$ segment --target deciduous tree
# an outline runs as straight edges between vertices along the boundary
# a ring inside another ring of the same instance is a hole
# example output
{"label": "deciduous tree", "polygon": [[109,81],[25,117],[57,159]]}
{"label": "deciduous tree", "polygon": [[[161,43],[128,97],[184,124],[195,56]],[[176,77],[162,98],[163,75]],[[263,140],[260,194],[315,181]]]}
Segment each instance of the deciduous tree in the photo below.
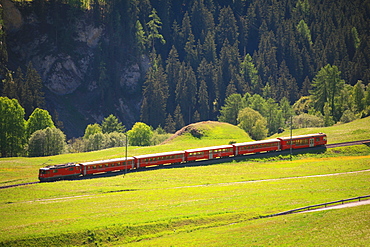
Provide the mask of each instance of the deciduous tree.
{"label": "deciduous tree", "polygon": [[36,108],[32,113],[29,118],[27,122],[27,129],[28,137],[32,135],[35,131],[40,130],[48,128],[46,127],[54,128],[55,126],[51,116],[47,110],[39,109],[41,108]]}
{"label": "deciduous tree", "polygon": [[24,118],[25,112],[21,106],[16,99],[10,99],[6,97],[0,97],[0,151],[1,157],[8,157],[17,156],[21,154],[26,143],[26,135],[25,122]]}
{"label": "deciduous tree", "polygon": [[130,145],[139,146],[146,146],[150,145],[150,141],[153,134],[153,132],[149,125],[145,125],[147,124],[140,122],[136,122],[132,129],[127,132],[129,139],[129,141]]}

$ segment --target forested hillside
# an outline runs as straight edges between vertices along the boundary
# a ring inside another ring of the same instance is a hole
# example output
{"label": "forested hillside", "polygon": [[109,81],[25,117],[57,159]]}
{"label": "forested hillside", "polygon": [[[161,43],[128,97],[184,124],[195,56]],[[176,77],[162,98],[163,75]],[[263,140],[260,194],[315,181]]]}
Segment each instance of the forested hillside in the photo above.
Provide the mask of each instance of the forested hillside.
{"label": "forested hillside", "polygon": [[[11,5],[9,0],[2,0],[0,44],[1,95],[19,99],[28,116],[37,107],[47,108],[52,115],[63,122],[67,136],[81,136],[87,124],[98,122],[111,113],[115,115],[128,127],[140,120],[156,128],[160,125],[172,131],[192,122],[203,120],[217,120],[228,96],[236,93],[243,96],[247,93],[260,95],[271,103],[287,100],[292,105],[304,96],[314,95],[312,106],[323,115],[330,113],[333,122],[339,121],[345,111],[350,110],[358,115],[365,107],[365,93],[370,94],[365,88],[370,79],[370,2],[358,0],[288,0],[284,1],[270,0],[183,0],[179,1],[161,0],[62,0],[14,1],[14,7],[4,7]],[[329,93],[321,99],[319,71],[326,66],[336,74],[334,86],[340,89],[338,93]],[[361,110],[358,104],[345,106],[339,104],[346,96],[354,98],[352,88],[360,79],[363,94]],[[45,96],[33,87],[40,84],[26,84],[29,71],[37,70],[43,84],[42,90]],[[32,96],[24,96],[24,84]],[[33,102],[27,102],[27,98],[34,98]],[[325,103],[329,103],[325,114]],[[42,96],[44,102],[38,100]]]}

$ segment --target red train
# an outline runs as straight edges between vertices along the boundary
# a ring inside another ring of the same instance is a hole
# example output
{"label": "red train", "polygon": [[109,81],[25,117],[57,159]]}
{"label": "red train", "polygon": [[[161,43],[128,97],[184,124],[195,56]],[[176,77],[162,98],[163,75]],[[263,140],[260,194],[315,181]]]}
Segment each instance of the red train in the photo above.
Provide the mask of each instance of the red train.
{"label": "red train", "polygon": [[209,160],[218,158],[238,156],[255,153],[287,150],[291,148],[294,149],[306,148],[318,146],[322,146],[327,144],[327,136],[322,132],[317,134],[313,134],[289,137],[285,137],[267,140],[232,144],[228,145],[208,147],[179,151],[142,155],[131,157],[80,163],[79,164],[71,163],[60,165],[47,166],[39,169],[39,181],[52,181],[56,180],[90,175],[100,173],[137,169],[143,167],[182,163],[190,162],[200,160]]}

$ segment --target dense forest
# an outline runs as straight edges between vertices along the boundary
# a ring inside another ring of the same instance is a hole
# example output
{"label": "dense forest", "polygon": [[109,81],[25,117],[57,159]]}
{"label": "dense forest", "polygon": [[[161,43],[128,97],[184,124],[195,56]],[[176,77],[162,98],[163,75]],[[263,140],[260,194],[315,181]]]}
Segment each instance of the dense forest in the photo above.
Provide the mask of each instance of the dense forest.
{"label": "dense forest", "polygon": [[[238,123],[237,115],[231,119],[224,118],[233,94],[240,95],[244,106],[257,110],[261,108],[276,109],[276,112],[258,111],[267,119],[268,135],[276,132],[289,119],[286,115],[272,128],[272,115],[288,114],[282,107],[295,104],[296,115],[305,114],[322,117],[325,126],[340,121],[343,116],[360,117],[368,115],[367,107],[370,90],[367,86],[370,78],[370,1],[324,0],[183,0],[179,1],[161,0],[37,0],[31,1],[15,1],[15,6],[30,24],[14,29],[7,28],[7,18],[2,8],[1,16],[0,49],[1,95],[18,99],[28,117],[36,107],[48,108],[56,122],[63,122],[68,136],[76,134],[68,129],[70,118],[59,112],[59,104],[65,104],[64,100],[70,100],[69,104],[81,104],[68,95],[83,95],[94,81],[95,92],[89,95],[90,115],[102,115],[101,120],[113,112],[126,126],[132,126],[136,122],[141,121],[155,128],[161,126],[171,133],[189,123],[204,120],[220,120]],[[47,44],[54,53],[89,58],[80,83],[75,89],[64,93],[63,97],[57,96],[50,87],[42,86],[41,80],[51,80],[32,54],[22,58],[16,57],[20,39],[35,38],[26,30],[28,26],[36,29],[41,38],[47,36]],[[80,43],[75,37],[79,25],[90,25],[101,28],[101,37],[89,51],[76,50]],[[134,86],[122,83],[122,74],[128,66],[139,66],[140,75]],[[125,111],[115,106],[120,96],[131,111]],[[85,118],[84,126],[98,121],[98,118]],[[263,100],[256,101],[259,95]],[[83,133],[83,128],[77,133]]]}

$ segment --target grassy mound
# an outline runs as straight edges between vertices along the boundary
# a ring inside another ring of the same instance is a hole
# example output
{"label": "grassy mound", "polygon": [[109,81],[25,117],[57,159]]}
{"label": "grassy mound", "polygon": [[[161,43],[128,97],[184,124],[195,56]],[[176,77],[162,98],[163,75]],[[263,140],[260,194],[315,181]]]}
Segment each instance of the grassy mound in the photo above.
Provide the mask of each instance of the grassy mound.
{"label": "grassy mound", "polygon": [[190,143],[197,142],[202,145],[209,143],[212,145],[223,145],[228,144],[231,142],[242,142],[253,141],[246,132],[236,126],[227,123],[212,121],[205,121],[188,125],[184,127],[178,131],[162,144],[170,144],[174,145]]}

